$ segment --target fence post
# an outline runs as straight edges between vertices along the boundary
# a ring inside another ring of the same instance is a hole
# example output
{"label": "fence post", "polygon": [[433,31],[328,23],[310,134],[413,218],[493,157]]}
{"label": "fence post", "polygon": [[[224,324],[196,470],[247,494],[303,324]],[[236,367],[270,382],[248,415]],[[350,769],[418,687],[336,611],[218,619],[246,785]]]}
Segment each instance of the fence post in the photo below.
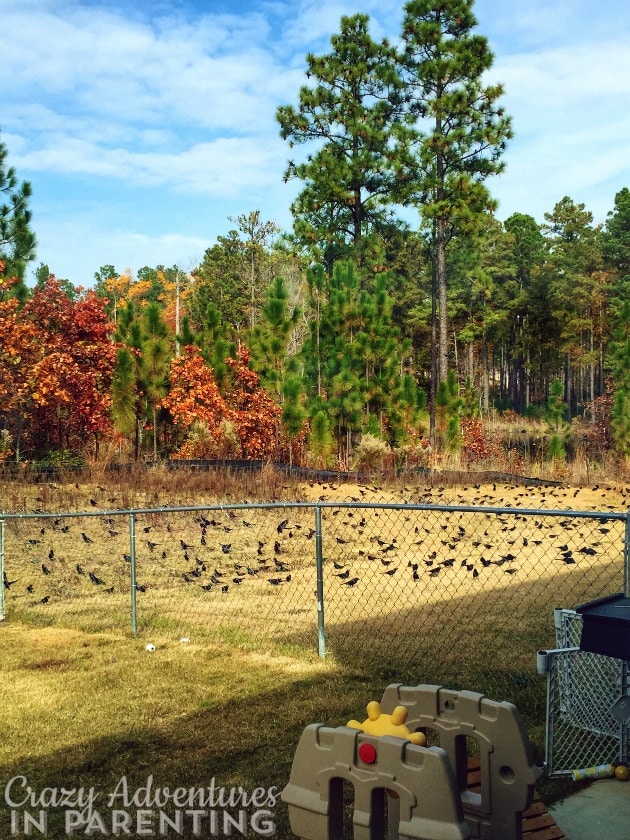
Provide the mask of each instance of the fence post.
{"label": "fence post", "polygon": [[318,651],[320,658],[325,658],[326,653],[325,644],[324,592],[323,577],[322,525],[321,509],[319,505],[315,506],[315,535],[316,557],[317,585],[317,607],[318,629]]}
{"label": "fence post", "polygon": [[4,554],[4,538],[5,520],[0,518],[0,573],[2,577],[2,584],[0,584],[0,621],[5,620],[5,587],[4,583],[5,579]]}
{"label": "fence post", "polygon": [[130,568],[131,598],[131,624],[132,634],[135,635],[137,631],[137,624],[136,601],[137,597],[136,580],[135,536],[135,517],[133,512],[130,512],[129,517],[130,547]]}
{"label": "fence post", "polygon": [[625,525],[624,547],[623,551],[624,561],[624,594],[626,597],[630,597],[630,510],[627,511]]}

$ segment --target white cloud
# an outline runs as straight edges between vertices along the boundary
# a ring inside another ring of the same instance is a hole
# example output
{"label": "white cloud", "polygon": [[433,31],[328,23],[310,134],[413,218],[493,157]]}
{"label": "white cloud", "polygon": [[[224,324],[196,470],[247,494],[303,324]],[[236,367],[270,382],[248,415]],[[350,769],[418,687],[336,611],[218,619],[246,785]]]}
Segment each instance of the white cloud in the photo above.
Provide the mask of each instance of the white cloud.
{"label": "white cloud", "polygon": [[20,169],[35,173],[61,173],[120,180],[128,184],[166,188],[210,196],[233,196],[255,185],[258,190],[277,183],[284,164],[284,151],[281,145],[261,144],[256,138],[219,138],[207,143],[196,144],[182,152],[138,152],[122,147],[103,149],[95,143],[76,137],[53,137],[53,142],[46,148],[14,154],[14,164]]}

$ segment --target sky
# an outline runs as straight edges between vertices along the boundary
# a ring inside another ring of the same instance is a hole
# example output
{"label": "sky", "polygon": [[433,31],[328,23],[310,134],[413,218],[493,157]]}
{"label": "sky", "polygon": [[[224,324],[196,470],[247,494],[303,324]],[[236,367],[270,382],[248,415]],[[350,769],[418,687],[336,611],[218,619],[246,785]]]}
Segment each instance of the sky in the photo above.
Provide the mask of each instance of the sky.
{"label": "sky", "polygon": [[[368,13],[372,38],[399,38],[405,0],[64,0],[0,0],[0,137],[19,178],[32,184],[31,208],[38,247],[27,281],[42,262],[58,277],[86,288],[102,266],[113,265],[119,273],[163,265],[189,271],[202,261],[205,250],[238,225],[229,220],[258,209],[261,219],[291,230],[290,206],[301,184],[282,181],[290,151],[274,115],[279,104],[297,104],[299,88],[305,83],[306,54],[327,54],[343,14]],[[618,191],[630,185],[630,4],[623,0],[475,0],[476,31],[487,38],[495,59],[486,82],[501,82],[506,90],[501,102],[512,119],[514,135],[504,155],[505,172],[485,182],[499,204],[497,215],[501,221],[516,212],[530,214],[540,223],[564,196],[585,205],[596,223],[605,223]]]}

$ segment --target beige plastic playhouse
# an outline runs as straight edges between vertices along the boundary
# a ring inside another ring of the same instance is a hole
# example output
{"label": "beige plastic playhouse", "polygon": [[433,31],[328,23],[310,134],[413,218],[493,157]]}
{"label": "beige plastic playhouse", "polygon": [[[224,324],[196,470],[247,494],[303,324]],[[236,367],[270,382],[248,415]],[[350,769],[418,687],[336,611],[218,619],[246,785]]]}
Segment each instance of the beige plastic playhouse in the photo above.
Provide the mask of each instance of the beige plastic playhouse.
{"label": "beige plastic playhouse", "polygon": [[[526,731],[515,705],[493,701],[478,693],[451,690],[432,685],[406,687],[395,683],[386,689],[381,702],[368,705],[369,718],[362,724],[352,720],[348,726],[333,728],[318,724],[307,725],[297,746],[289,782],[281,794],[288,808],[292,833],[304,840],[339,840],[343,838],[344,786],[353,790],[352,828],[354,840],[470,840],[521,840],[522,813],[530,806],[541,770],[535,765]],[[481,783],[478,794],[467,789],[468,747],[471,740],[479,753]],[[422,746],[421,731],[432,742],[439,741],[439,746]]]}

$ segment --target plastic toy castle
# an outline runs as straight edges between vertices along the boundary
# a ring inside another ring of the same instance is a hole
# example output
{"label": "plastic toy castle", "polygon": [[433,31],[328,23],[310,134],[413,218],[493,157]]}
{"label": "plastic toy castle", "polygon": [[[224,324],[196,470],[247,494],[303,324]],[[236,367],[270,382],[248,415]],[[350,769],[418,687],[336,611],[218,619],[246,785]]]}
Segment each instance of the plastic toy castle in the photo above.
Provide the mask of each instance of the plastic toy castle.
{"label": "plastic toy castle", "polygon": [[[535,765],[526,731],[515,705],[493,701],[478,693],[451,690],[431,685],[407,687],[395,683],[387,688],[380,703],[369,703],[365,722],[350,721],[347,726],[333,728],[318,724],[307,725],[297,746],[289,782],[281,794],[288,807],[292,833],[304,840],[339,840],[344,837],[344,811],[348,811],[348,789],[353,792],[351,815],[345,814],[346,821],[351,819],[354,840],[470,840],[521,840],[522,813],[530,806],[541,770]],[[480,757],[480,787],[474,792],[468,789],[468,746],[473,744]],[[439,746],[425,745],[438,740]]]}

